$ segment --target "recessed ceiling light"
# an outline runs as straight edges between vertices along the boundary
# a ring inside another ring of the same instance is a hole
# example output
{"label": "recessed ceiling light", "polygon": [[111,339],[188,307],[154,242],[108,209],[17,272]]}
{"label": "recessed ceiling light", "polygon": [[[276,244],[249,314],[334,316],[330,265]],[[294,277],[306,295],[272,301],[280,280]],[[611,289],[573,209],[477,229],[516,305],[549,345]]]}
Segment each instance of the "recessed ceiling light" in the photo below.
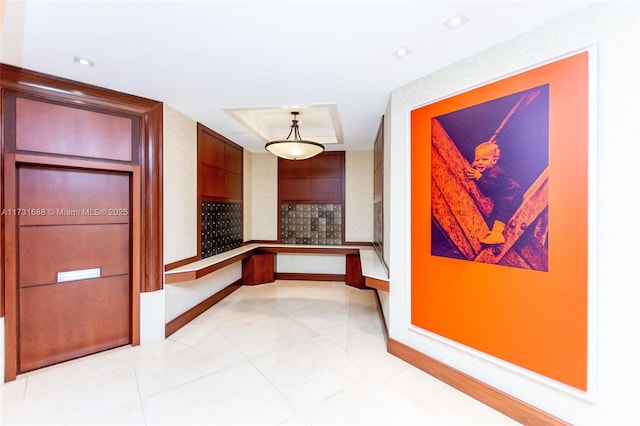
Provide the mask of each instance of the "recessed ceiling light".
{"label": "recessed ceiling light", "polygon": [[464,24],[468,23],[469,21],[467,17],[461,14],[459,14],[449,19],[442,24],[446,26],[446,27],[452,30],[454,30],[458,28]]}
{"label": "recessed ceiling light", "polygon": [[81,65],[93,67],[94,66],[94,62],[88,59],[76,56],[74,58],[74,62],[79,64]]}
{"label": "recessed ceiling light", "polygon": [[393,52],[393,55],[399,58],[402,58],[413,52],[411,50],[405,47],[402,47]]}

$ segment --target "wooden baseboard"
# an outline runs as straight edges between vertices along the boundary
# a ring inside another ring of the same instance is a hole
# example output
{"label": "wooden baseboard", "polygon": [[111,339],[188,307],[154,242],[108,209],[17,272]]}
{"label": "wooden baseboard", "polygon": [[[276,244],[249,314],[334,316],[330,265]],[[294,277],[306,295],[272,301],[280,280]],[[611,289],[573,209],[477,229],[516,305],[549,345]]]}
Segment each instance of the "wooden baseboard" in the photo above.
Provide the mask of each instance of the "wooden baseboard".
{"label": "wooden baseboard", "polygon": [[477,400],[484,404],[525,425],[557,425],[568,426],[569,424],[516,398],[505,393],[420,352],[388,337],[387,342],[388,352],[398,357]]}
{"label": "wooden baseboard", "polygon": [[545,425],[569,426],[570,424],[530,405],[489,385],[470,376],[389,337],[380,300],[376,293],[378,304],[378,311],[381,317],[388,352],[475,399],[522,424],[530,426]]}
{"label": "wooden baseboard", "polygon": [[275,276],[276,280],[289,280],[312,281],[345,281],[345,274],[324,274],[302,273],[276,273]]}
{"label": "wooden baseboard", "polygon": [[242,280],[240,279],[192,308],[169,322],[165,324],[165,338],[171,335],[217,303],[222,300],[242,286]]}

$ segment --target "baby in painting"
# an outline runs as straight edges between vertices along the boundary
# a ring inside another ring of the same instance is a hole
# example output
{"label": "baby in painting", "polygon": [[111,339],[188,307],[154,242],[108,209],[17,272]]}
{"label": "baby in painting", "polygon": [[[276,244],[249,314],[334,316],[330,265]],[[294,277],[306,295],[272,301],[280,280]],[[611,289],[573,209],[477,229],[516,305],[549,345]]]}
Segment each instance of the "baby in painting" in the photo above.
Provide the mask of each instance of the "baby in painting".
{"label": "baby in painting", "polygon": [[494,207],[489,219],[493,221],[490,232],[480,243],[487,245],[494,245],[504,243],[505,239],[503,231],[506,223],[522,202],[522,193],[520,185],[501,167],[497,164],[500,158],[501,154],[498,144],[492,141],[481,143],[475,147],[475,156],[470,169],[465,170],[467,178],[476,181],[481,192],[492,200]]}

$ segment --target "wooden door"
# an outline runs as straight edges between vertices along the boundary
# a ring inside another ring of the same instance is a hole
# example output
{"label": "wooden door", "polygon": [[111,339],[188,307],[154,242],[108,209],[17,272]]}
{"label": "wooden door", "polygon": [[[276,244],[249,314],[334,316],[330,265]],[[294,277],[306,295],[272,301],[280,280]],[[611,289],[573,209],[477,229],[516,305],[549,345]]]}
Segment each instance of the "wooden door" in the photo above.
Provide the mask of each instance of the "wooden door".
{"label": "wooden door", "polygon": [[[18,200],[21,210],[17,215],[18,235],[18,372],[23,372],[131,343],[130,214],[130,177],[128,173],[24,165],[18,167]],[[96,278],[83,278],[86,272],[95,272]],[[74,273],[84,272],[74,279]]]}

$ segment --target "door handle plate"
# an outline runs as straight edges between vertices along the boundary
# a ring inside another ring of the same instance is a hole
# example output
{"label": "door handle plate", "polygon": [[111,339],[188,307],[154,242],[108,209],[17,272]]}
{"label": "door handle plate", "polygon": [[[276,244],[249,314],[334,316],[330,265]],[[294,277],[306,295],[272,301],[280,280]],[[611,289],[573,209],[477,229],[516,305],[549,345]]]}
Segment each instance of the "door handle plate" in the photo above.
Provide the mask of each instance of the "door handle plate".
{"label": "door handle plate", "polygon": [[57,272],[57,282],[59,283],[80,280],[95,278],[101,277],[101,268],[89,268],[91,269],[86,269],[67,271]]}

